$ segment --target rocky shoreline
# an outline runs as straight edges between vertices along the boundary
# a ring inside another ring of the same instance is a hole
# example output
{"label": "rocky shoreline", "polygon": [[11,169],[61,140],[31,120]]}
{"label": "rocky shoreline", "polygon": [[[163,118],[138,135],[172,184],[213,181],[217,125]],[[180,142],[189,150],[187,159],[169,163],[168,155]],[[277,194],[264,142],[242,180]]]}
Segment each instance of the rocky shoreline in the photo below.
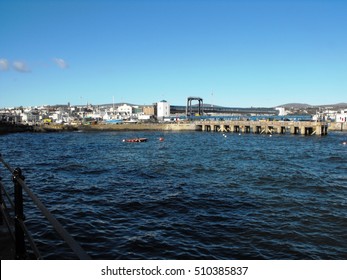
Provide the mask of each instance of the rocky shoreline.
{"label": "rocky shoreline", "polygon": [[1,122],[0,125],[0,134],[10,133],[23,132],[31,132],[33,131],[33,127],[28,125],[20,124],[16,124],[4,122]]}

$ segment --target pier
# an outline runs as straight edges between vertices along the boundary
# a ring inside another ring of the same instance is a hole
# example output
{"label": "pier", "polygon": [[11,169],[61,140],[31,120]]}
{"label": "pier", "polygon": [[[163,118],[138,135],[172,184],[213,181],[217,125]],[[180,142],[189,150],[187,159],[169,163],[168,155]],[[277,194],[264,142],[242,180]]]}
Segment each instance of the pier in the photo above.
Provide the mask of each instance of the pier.
{"label": "pier", "polygon": [[327,135],[328,128],[328,124],[326,122],[304,121],[262,121],[264,120],[256,121],[232,120],[228,121],[198,121],[195,123],[196,129],[200,131],[223,132],[247,133],[264,134],[287,134],[310,135]]}

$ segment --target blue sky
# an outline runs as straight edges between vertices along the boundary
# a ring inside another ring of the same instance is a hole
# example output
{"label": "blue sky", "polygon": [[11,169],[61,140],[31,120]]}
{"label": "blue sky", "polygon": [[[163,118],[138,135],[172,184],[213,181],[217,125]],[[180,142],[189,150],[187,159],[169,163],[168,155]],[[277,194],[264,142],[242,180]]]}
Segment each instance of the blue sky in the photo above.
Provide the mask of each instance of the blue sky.
{"label": "blue sky", "polygon": [[0,107],[66,104],[99,104],[117,102],[140,104],[150,104],[164,99],[173,105],[185,105],[187,96],[198,96],[203,98],[205,103],[235,107],[264,106],[269,107],[291,102],[299,102],[317,105],[347,102],[347,1],[339,0],[266,1],[178,0],[126,0],[78,0],[74,1],[60,0],[0,0]]}

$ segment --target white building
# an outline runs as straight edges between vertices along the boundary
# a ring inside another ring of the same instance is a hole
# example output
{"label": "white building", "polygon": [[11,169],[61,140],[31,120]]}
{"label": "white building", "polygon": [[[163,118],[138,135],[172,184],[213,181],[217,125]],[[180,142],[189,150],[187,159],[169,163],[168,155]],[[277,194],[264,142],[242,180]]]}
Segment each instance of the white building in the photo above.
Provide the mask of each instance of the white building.
{"label": "white building", "polygon": [[345,123],[347,123],[347,109],[343,109],[345,110],[341,110],[339,114],[338,112],[336,115],[336,122]]}
{"label": "white building", "polygon": [[19,116],[20,114],[21,118],[21,122],[26,123],[35,123],[39,121],[40,117],[38,113],[36,112],[34,112],[27,110],[24,112],[17,115]]}
{"label": "white building", "polygon": [[110,115],[106,112],[105,113],[102,118],[103,118],[104,121],[110,120],[111,119]]}
{"label": "white building", "polygon": [[276,107],[275,110],[279,111],[278,115],[280,116],[284,116],[288,114],[287,113],[284,107]]}
{"label": "white building", "polygon": [[163,120],[165,117],[169,117],[170,115],[170,106],[168,102],[164,100],[163,100],[157,103],[157,117],[159,120]]}
{"label": "white building", "polygon": [[132,114],[133,109],[132,106],[130,106],[126,104],[123,105],[118,107],[116,111],[122,116],[126,116],[130,117]]}

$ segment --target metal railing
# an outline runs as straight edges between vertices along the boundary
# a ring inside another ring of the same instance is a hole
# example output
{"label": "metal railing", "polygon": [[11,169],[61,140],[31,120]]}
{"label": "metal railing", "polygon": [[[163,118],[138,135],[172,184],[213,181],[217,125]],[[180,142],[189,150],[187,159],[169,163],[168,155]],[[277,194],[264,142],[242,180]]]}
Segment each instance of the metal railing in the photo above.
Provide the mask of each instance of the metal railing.
{"label": "metal railing", "polygon": [[[27,251],[26,241],[28,242],[34,254],[36,259],[43,259],[37,247],[33,238],[25,224],[25,219],[23,203],[23,189],[29,197],[60,236],[63,239],[76,255],[80,259],[90,259],[90,257],[68,232],[64,228],[60,223],[29,188],[24,181],[25,179],[20,168],[13,169],[3,158],[0,153],[0,161],[3,165],[11,174],[14,187],[13,196],[14,194],[14,200],[12,200],[11,196],[2,182],[2,178],[0,176],[0,188],[1,186],[0,199],[1,206],[0,221],[1,225],[5,223],[15,244],[15,259],[26,259]],[[14,210],[14,217],[10,216],[11,209]]]}

